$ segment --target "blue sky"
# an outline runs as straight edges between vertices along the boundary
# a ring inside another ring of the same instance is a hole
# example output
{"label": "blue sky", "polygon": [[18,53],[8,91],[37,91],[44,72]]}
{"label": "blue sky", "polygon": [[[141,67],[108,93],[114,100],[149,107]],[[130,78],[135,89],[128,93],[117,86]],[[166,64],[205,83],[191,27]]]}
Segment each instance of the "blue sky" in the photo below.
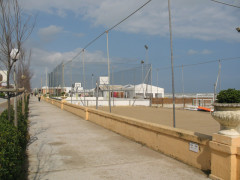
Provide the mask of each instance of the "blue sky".
{"label": "blue sky", "polygon": [[[143,0],[50,0],[44,0],[38,1],[34,0],[22,0],[22,6],[26,12],[37,16],[36,28],[26,44],[27,49],[32,49],[32,63],[31,67],[34,74],[32,81],[32,87],[40,87],[41,77],[45,80],[45,71],[51,72],[60,62],[71,59],[89,42],[110,27],[120,21],[147,1]],[[221,59],[236,57],[240,57],[240,34],[234,29],[240,25],[240,9],[215,3],[209,0],[171,0],[173,37],[173,44],[174,66],[192,64]],[[171,92],[171,69],[166,67],[171,67],[167,0],[152,0],[149,4],[109,33],[109,50],[111,65],[115,71],[140,66],[140,60],[146,60],[145,44],[149,46],[148,55],[149,61],[152,65],[153,69],[153,84],[156,84],[156,73],[158,67],[159,71],[159,86],[165,88],[165,92]],[[217,77],[218,69],[218,62],[188,67],[184,67],[183,72],[184,88],[185,92],[213,92],[213,87]],[[104,35],[88,48],[85,53],[86,69],[86,76],[90,76],[93,72],[96,75],[106,75],[107,71],[106,36]],[[220,89],[232,88],[240,89],[240,58],[234,60],[222,61]],[[175,80],[176,92],[182,92],[182,73],[181,68],[175,68]],[[81,74],[81,67],[82,60],[80,55],[75,61],[74,68],[79,77]],[[240,1],[236,0],[222,0],[224,2],[240,6]],[[65,81],[71,81],[66,76]]]}

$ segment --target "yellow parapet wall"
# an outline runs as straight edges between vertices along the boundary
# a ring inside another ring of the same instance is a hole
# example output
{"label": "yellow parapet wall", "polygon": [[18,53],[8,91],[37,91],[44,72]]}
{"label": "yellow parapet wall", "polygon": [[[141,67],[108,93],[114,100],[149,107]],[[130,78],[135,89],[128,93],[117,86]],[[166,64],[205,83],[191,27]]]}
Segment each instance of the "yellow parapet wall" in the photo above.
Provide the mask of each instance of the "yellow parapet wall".
{"label": "yellow parapet wall", "polygon": [[118,115],[91,108],[76,105],[62,101],[47,98],[43,97],[44,100],[62,109],[70,112],[87,120],[95,123],[105,128],[120,134],[128,138],[145,145],[153,149],[200,169],[205,170],[211,170],[210,178],[216,180],[240,180],[240,137],[230,137],[218,134],[214,134],[211,136],[189,131],[151,123],[136,119]]}
{"label": "yellow parapet wall", "polygon": [[[211,158],[211,154],[209,146],[210,136],[200,134],[196,134],[193,132],[156,124],[143,121],[132,118],[126,117],[89,108],[87,111],[88,113],[88,120],[120,134],[133,140],[141,143],[153,149],[175,158],[181,161],[198,168],[204,170],[210,170],[211,167],[210,162]],[[190,151],[190,144],[196,145],[198,152]]]}
{"label": "yellow parapet wall", "polygon": [[[193,166],[203,170],[211,170],[211,163],[210,165],[211,158],[211,152],[209,146],[209,141],[211,140],[211,136],[201,134],[179,129],[147,122],[132,118],[122,116],[94,109],[71,104],[72,103],[63,102],[56,100],[44,98],[44,100],[64,110],[68,111],[85,119],[95,123],[105,128],[120,134],[126,137],[135,141],[143,144],[153,149],[163,153],[167,155],[177,159],[185,163]],[[196,152],[190,150],[190,145],[193,144],[197,147]]]}
{"label": "yellow parapet wall", "polygon": [[165,154],[197,168],[204,170],[211,170],[210,178],[216,180],[240,180],[240,137],[232,137],[221,135],[216,133],[211,136],[180,129],[147,122],[140,120],[98,110],[76,105],[62,101],[42,97],[44,100],[62,109],[70,112],[87,120],[95,123],[105,128],[120,134],[128,138],[145,145],[155,150]]}

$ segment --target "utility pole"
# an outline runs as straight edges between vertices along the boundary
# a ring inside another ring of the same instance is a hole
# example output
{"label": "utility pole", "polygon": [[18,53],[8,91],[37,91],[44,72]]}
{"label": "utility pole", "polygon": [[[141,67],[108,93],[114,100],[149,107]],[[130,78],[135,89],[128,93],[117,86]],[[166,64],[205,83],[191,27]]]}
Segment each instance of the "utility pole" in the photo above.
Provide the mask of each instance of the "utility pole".
{"label": "utility pole", "polygon": [[64,81],[64,63],[62,63],[62,92],[64,92],[64,86],[65,88]]}
{"label": "utility pole", "polygon": [[183,101],[183,110],[185,107],[185,101],[184,88],[184,79],[183,68],[183,64],[182,66],[182,87]]}
{"label": "utility pole", "polygon": [[84,49],[82,51],[83,53],[82,54],[83,62],[82,60],[83,64],[83,83],[84,97],[84,106],[86,106],[85,97],[85,70],[84,57]]}
{"label": "utility pole", "polygon": [[159,69],[157,69],[157,99],[158,97],[158,73]]}
{"label": "utility pole", "polygon": [[47,77],[47,67],[46,70],[46,95],[48,91],[48,87],[47,82],[48,84]]}
{"label": "utility pole", "polygon": [[173,55],[172,40],[172,32],[171,17],[171,13],[170,0],[168,0],[168,4],[169,18],[169,26],[170,36],[170,40],[171,56],[171,62],[172,78],[172,87],[173,103],[173,125],[174,129],[176,127],[175,118],[175,95],[174,80],[174,74],[173,59]]}
{"label": "utility pole", "polygon": [[99,83],[97,79],[96,84],[96,92],[97,90],[96,99],[96,109],[98,109],[98,99],[99,87]]}
{"label": "utility pole", "polygon": [[220,77],[221,67],[221,62],[219,59],[219,63],[218,74],[216,82],[214,85],[214,102],[216,101],[217,91],[216,93],[217,89],[216,91],[218,83]]}
{"label": "utility pole", "polygon": [[41,78],[41,95],[42,93],[42,76]]}
{"label": "utility pole", "polygon": [[111,113],[111,100],[110,85],[110,65],[109,54],[108,39],[108,31],[106,31],[107,39],[107,51],[108,65],[108,84],[109,98],[109,110]]}
{"label": "utility pole", "polygon": [[144,94],[144,89],[143,84],[144,84],[143,71],[143,67],[144,61],[142,59],[141,63],[142,67],[142,83],[143,95],[143,99],[145,97]]}

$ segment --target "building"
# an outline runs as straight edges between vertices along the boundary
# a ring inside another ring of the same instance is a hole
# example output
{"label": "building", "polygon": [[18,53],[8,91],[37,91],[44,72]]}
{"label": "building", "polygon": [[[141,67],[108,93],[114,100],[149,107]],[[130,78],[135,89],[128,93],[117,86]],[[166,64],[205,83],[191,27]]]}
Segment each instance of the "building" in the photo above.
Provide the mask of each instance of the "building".
{"label": "building", "polygon": [[162,88],[155,86],[146,84],[142,83],[144,84],[132,85],[127,85],[122,88],[125,93],[125,97],[130,98],[142,98],[140,97],[147,98],[157,98],[164,97],[164,88]]}
{"label": "building", "polygon": [[[110,85],[108,88],[108,85],[104,84],[106,85],[99,85],[99,89],[98,92],[99,92],[98,96],[107,98],[109,94],[109,90],[110,91],[111,97],[120,98],[131,98],[129,99],[136,98],[151,98],[164,97],[164,88],[161,88],[159,87],[146,84],[130,85],[131,84],[123,86],[121,85]],[[95,90],[95,95],[96,93],[96,88]]]}
{"label": "building", "polygon": [[7,70],[0,70],[0,87],[4,87],[7,86]]}

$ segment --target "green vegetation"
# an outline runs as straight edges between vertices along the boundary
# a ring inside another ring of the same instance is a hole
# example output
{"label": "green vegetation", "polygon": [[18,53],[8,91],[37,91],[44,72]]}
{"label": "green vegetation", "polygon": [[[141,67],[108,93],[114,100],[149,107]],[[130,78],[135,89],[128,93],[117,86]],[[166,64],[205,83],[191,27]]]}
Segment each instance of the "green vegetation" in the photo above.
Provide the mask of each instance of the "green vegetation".
{"label": "green vegetation", "polygon": [[228,90],[224,90],[220,91],[218,95],[217,96],[217,102],[220,103],[240,103],[240,90],[230,89],[226,89]]}
{"label": "green vegetation", "polygon": [[6,109],[0,116],[0,179],[3,180],[8,179],[6,180],[19,179],[24,179],[25,177],[26,172],[24,169],[25,162],[26,158],[26,148],[28,140],[28,107],[29,97],[28,97],[26,102],[25,103],[25,112],[23,115],[22,110],[22,102],[19,102],[18,107],[18,128],[16,128],[13,124],[14,114],[12,106],[10,109],[11,113],[11,121],[8,121],[8,113]]}
{"label": "green vegetation", "polygon": [[0,98],[4,98],[5,97],[5,93],[1,92],[0,93]]}

